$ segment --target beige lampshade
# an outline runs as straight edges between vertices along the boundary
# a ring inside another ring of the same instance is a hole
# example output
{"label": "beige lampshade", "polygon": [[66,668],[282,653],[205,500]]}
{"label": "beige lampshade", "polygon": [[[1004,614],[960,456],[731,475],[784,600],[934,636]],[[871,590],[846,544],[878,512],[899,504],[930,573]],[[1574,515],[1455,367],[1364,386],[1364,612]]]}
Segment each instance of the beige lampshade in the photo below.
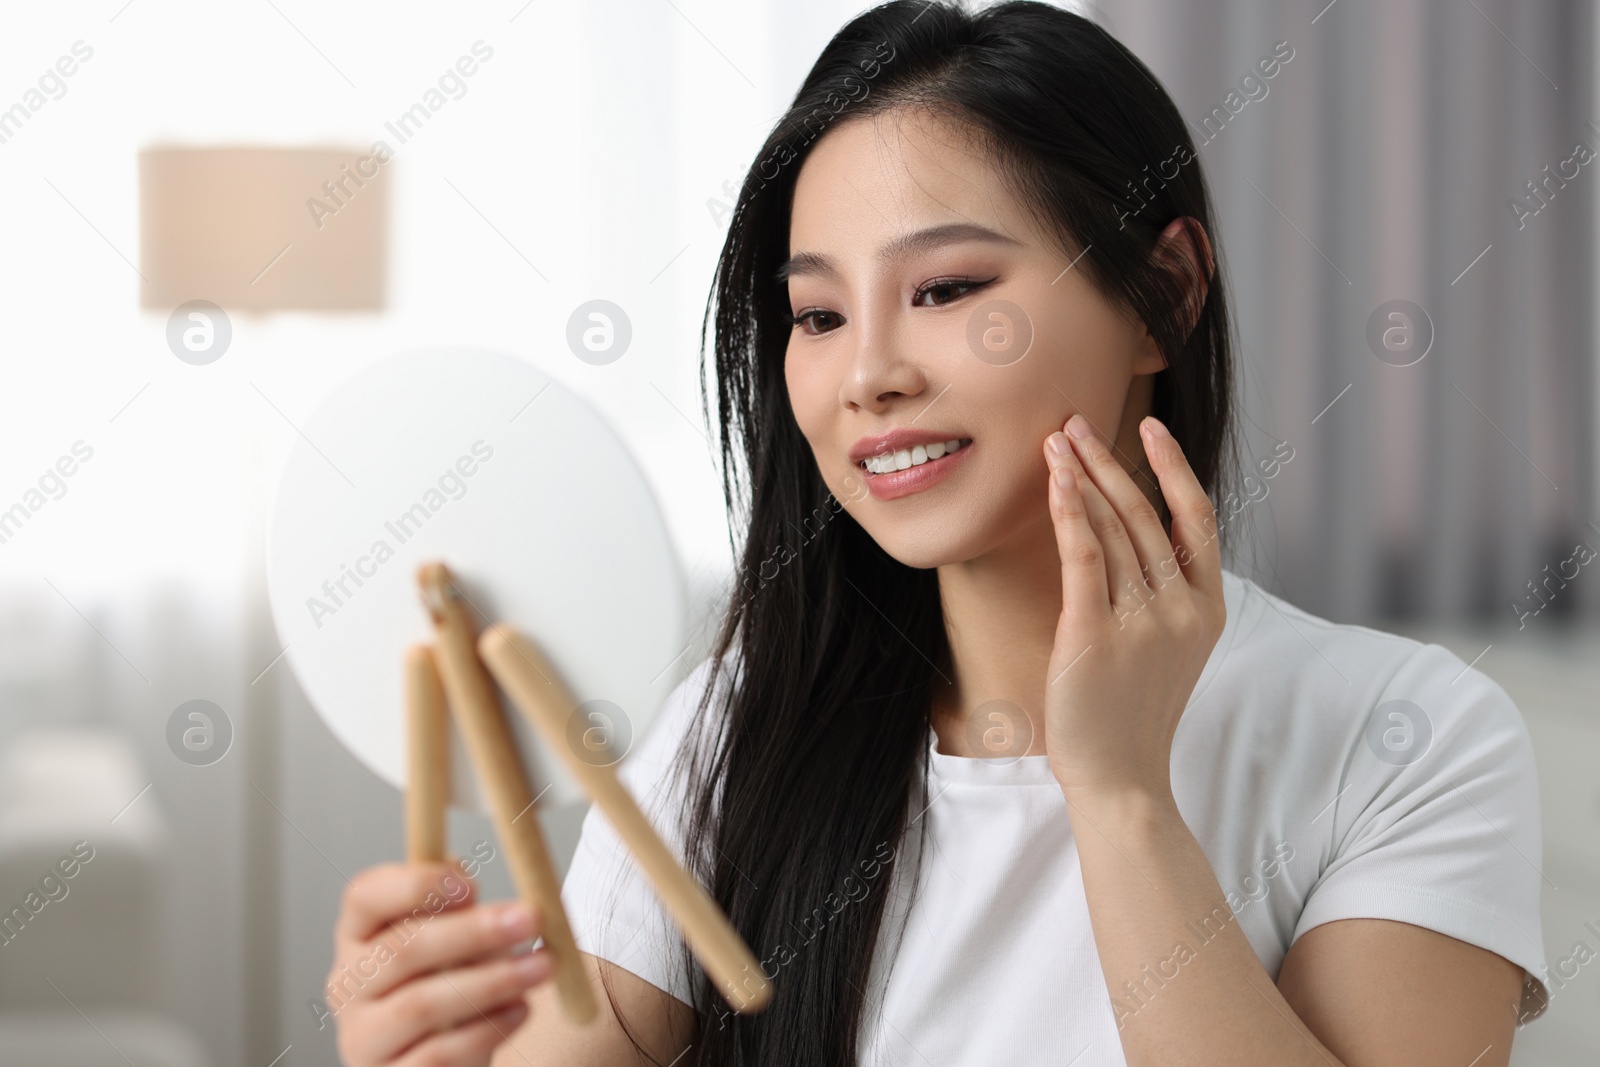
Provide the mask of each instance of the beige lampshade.
{"label": "beige lampshade", "polygon": [[378,310],[383,307],[386,273],[389,151],[381,142],[372,148],[150,147],[140,152],[141,274],[141,307],[165,311],[191,300],[210,300],[227,311],[312,310]]}

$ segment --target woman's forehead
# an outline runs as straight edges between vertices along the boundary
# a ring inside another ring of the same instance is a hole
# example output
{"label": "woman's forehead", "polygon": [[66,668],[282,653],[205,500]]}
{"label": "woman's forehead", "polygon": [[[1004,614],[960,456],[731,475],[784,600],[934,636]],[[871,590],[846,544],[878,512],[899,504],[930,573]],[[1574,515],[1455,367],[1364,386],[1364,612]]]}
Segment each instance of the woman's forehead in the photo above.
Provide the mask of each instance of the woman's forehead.
{"label": "woman's forehead", "polygon": [[1028,215],[1007,186],[996,161],[984,152],[981,142],[965,125],[935,114],[898,108],[841,122],[821,137],[803,162],[797,178],[790,222],[791,251],[879,246],[890,236],[942,224],[969,223],[1006,236],[1019,243],[1035,243],[1038,239]]}

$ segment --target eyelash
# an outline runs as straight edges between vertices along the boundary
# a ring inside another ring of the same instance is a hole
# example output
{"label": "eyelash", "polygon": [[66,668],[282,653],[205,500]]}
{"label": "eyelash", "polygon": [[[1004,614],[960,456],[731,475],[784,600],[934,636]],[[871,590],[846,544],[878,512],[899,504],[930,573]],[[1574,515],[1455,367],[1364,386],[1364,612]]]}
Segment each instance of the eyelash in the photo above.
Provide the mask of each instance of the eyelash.
{"label": "eyelash", "polygon": [[[917,289],[912,298],[914,306],[927,306],[916,304],[925,294],[934,290],[954,288],[966,288],[961,297],[990,283],[995,279],[981,280],[966,278],[939,278],[930,281]],[[789,317],[792,328],[801,328],[808,319],[816,315],[833,315],[834,313],[821,308],[811,308]],[[941,307],[961,298],[957,296],[940,304],[930,305],[934,307]]]}

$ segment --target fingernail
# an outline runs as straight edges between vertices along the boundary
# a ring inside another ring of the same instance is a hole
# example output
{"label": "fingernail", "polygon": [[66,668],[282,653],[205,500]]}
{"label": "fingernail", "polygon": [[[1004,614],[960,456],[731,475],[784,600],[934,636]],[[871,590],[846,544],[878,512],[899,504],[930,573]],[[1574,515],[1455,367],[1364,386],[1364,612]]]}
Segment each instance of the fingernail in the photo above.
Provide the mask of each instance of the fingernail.
{"label": "fingernail", "polygon": [[531,913],[527,907],[522,905],[514,905],[502,911],[498,918],[498,924],[503,931],[515,937],[526,937],[532,934],[533,921]]}
{"label": "fingernail", "polygon": [[1086,418],[1080,413],[1076,413],[1067,421],[1066,430],[1075,437],[1082,439],[1090,437],[1092,433],[1092,428]]}
{"label": "fingernail", "polygon": [[515,969],[519,977],[530,982],[538,982],[549,976],[553,965],[550,955],[538,953],[528,953],[518,958],[515,963]]}
{"label": "fingernail", "polygon": [[1142,426],[1151,438],[1171,437],[1170,433],[1161,421],[1153,416],[1149,416],[1143,421]]}
{"label": "fingernail", "polygon": [[1058,455],[1063,455],[1067,453],[1070,447],[1064,435],[1058,431],[1050,435],[1047,439],[1047,446],[1054,453]]}

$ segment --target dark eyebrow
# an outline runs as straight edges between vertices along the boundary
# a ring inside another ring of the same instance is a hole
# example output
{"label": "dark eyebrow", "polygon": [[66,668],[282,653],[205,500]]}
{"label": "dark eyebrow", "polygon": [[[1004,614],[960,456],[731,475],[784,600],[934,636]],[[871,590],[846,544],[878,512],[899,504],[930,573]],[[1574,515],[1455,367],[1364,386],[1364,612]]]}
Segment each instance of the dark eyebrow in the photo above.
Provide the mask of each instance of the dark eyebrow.
{"label": "dark eyebrow", "polygon": [[[947,244],[968,241],[981,241],[1017,246],[1021,242],[983,226],[972,223],[947,223],[926,228],[898,236],[881,247],[878,252],[880,260],[889,261],[929,251]],[[830,258],[820,253],[800,252],[790,257],[775,272],[776,281],[781,284],[790,278],[801,275],[837,276],[837,270]]]}

